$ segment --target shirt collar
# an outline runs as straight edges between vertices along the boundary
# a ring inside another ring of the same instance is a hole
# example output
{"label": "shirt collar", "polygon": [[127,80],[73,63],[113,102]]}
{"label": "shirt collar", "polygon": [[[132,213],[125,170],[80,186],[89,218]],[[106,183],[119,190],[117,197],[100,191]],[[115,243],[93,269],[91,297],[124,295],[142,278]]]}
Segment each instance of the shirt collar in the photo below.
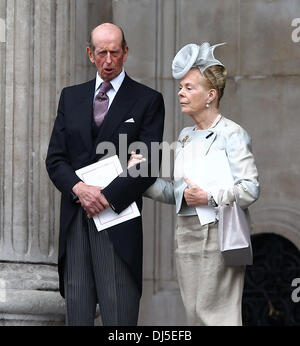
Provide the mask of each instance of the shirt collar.
{"label": "shirt collar", "polygon": [[[110,82],[115,92],[117,92],[119,89],[125,77],[125,72],[124,68],[123,68],[120,74],[112,80]],[[95,91],[97,91],[98,90],[100,86],[103,81],[103,79],[99,76],[98,71],[96,75],[96,80]]]}

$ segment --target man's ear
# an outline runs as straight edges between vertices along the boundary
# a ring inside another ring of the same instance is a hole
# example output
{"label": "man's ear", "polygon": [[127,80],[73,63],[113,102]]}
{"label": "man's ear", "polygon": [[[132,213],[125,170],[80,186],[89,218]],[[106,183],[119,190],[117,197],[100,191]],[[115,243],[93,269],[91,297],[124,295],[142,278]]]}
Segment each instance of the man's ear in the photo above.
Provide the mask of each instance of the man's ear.
{"label": "man's ear", "polygon": [[126,62],[128,54],[128,46],[126,46],[124,50],[123,61],[123,63]]}
{"label": "man's ear", "polygon": [[86,50],[87,54],[89,58],[92,63],[95,63],[95,61],[93,52],[90,47],[87,47]]}

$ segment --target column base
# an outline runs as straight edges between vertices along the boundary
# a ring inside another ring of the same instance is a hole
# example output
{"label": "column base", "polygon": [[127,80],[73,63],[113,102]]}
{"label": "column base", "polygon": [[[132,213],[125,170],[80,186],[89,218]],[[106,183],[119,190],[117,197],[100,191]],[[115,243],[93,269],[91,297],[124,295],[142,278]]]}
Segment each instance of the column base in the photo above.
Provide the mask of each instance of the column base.
{"label": "column base", "polygon": [[65,304],[64,300],[60,295],[58,289],[58,276],[56,266],[43,265],[37,264],[0,263],[0,326],[58,326],[65,325]]}

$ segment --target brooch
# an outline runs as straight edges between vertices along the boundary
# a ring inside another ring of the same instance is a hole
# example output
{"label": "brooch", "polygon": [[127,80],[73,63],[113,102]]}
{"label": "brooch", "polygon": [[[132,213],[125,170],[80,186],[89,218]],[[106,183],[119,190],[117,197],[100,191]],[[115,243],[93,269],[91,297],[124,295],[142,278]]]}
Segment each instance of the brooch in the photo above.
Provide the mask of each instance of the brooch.
{"label": "brooch", "polygon": [[181,144],[182,148],[184,148],[184,146],[189,137],[189,135],[187,135],[181,140],[183,141],[178,140]]}

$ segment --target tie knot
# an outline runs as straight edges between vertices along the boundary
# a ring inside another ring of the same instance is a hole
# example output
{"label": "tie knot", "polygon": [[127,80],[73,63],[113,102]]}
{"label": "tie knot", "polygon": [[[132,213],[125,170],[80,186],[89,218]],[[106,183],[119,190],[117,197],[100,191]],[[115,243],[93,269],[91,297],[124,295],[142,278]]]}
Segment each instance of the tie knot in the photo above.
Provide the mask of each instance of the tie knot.
{"label": "tie knot", "polygon": [[111,83],[109,82],[102,82],[99,89],[99,92],[105,93],[111,89],[112,87]]}

